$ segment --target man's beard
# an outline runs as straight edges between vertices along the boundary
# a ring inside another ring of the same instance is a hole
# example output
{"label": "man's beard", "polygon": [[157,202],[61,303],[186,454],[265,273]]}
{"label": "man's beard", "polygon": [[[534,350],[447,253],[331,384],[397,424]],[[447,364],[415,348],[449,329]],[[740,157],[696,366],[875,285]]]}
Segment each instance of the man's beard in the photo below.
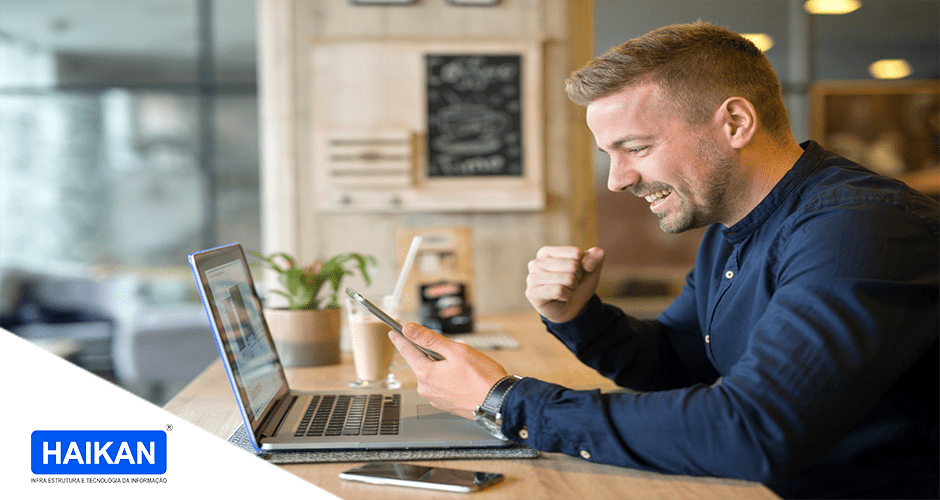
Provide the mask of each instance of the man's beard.
{"label": "man's beard", "polygon": [[688,198],[680,193],[691,193],[689,182],[684,182],[673,188],[673,192],[679,197],[680,205],[680,210],[674,214],[674,218],[666,220],[668,213],[658,214],[660,228],[667,233],[674,234],[720,222],[722,206],[733,167],[736,163],[735,154],[723,154],[709,138],[703,137],[699,139],[698,161],[705,175],[701,176],[703,180],[699,194],[703,199],[701,204],[697,206],[692,206]]}

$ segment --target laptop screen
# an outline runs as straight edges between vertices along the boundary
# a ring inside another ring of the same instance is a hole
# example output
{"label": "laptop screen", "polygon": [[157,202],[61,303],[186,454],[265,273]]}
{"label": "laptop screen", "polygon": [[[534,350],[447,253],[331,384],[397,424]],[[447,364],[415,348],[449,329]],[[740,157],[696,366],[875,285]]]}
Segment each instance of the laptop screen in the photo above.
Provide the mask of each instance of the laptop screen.
{"label": "laptop screen", "polygon": [[220,350],[224,354],[226,364],[230,367],[231,381],[237,391],[246,415],[251,422],[256,423],[269,404],[287,392],[287,384],[261,312],[261,303],[255,291],[243,253],[239,245],[231,245],[191,255],[204,301],[210,311]]}

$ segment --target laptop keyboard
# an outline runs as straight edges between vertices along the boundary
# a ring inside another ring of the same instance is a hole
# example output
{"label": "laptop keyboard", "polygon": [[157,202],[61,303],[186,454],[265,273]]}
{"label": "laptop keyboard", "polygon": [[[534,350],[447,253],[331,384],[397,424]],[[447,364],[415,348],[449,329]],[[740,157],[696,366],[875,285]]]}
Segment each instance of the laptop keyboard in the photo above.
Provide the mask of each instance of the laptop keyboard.
{"label": "laptop keyboard", "polygon": [[377,435],[397,435],[400,429],[401,395],[370,394],[372,395],[315,395],[307,409],[295,433],[295,437]]}

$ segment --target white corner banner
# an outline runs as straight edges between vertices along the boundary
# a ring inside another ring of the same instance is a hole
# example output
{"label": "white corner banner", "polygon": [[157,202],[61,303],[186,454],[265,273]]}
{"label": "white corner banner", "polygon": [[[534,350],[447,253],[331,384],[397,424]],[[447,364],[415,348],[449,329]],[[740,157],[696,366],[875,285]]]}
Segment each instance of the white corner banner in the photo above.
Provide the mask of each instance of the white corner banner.
{"label": "white corner banner", "polygon": [[0,366],[0,408],[5,444],[0,455],[0,491],[5,498],[84,498],[107,499],[190,498],[207,495],[237,498],[261,498],[272,495],[303,494],[305,499],[338,498],[332,494],[246,452],[171,413],[0,328],[0,348],[4,361]]}

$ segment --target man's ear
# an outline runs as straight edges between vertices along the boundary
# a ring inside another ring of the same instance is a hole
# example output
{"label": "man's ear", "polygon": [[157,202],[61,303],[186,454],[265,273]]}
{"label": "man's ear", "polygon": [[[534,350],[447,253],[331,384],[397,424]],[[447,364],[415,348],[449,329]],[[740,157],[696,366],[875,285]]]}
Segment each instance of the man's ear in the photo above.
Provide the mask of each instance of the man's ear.
{"label": "man's ear", "polygon": [[742,148],[748,144],[756,133],[758,124],[756,111],[753,105],[746,99],[739,97],[729,97],[716,111],[715,119],[721,126],[721,132],[728,145],[736,149]]}

